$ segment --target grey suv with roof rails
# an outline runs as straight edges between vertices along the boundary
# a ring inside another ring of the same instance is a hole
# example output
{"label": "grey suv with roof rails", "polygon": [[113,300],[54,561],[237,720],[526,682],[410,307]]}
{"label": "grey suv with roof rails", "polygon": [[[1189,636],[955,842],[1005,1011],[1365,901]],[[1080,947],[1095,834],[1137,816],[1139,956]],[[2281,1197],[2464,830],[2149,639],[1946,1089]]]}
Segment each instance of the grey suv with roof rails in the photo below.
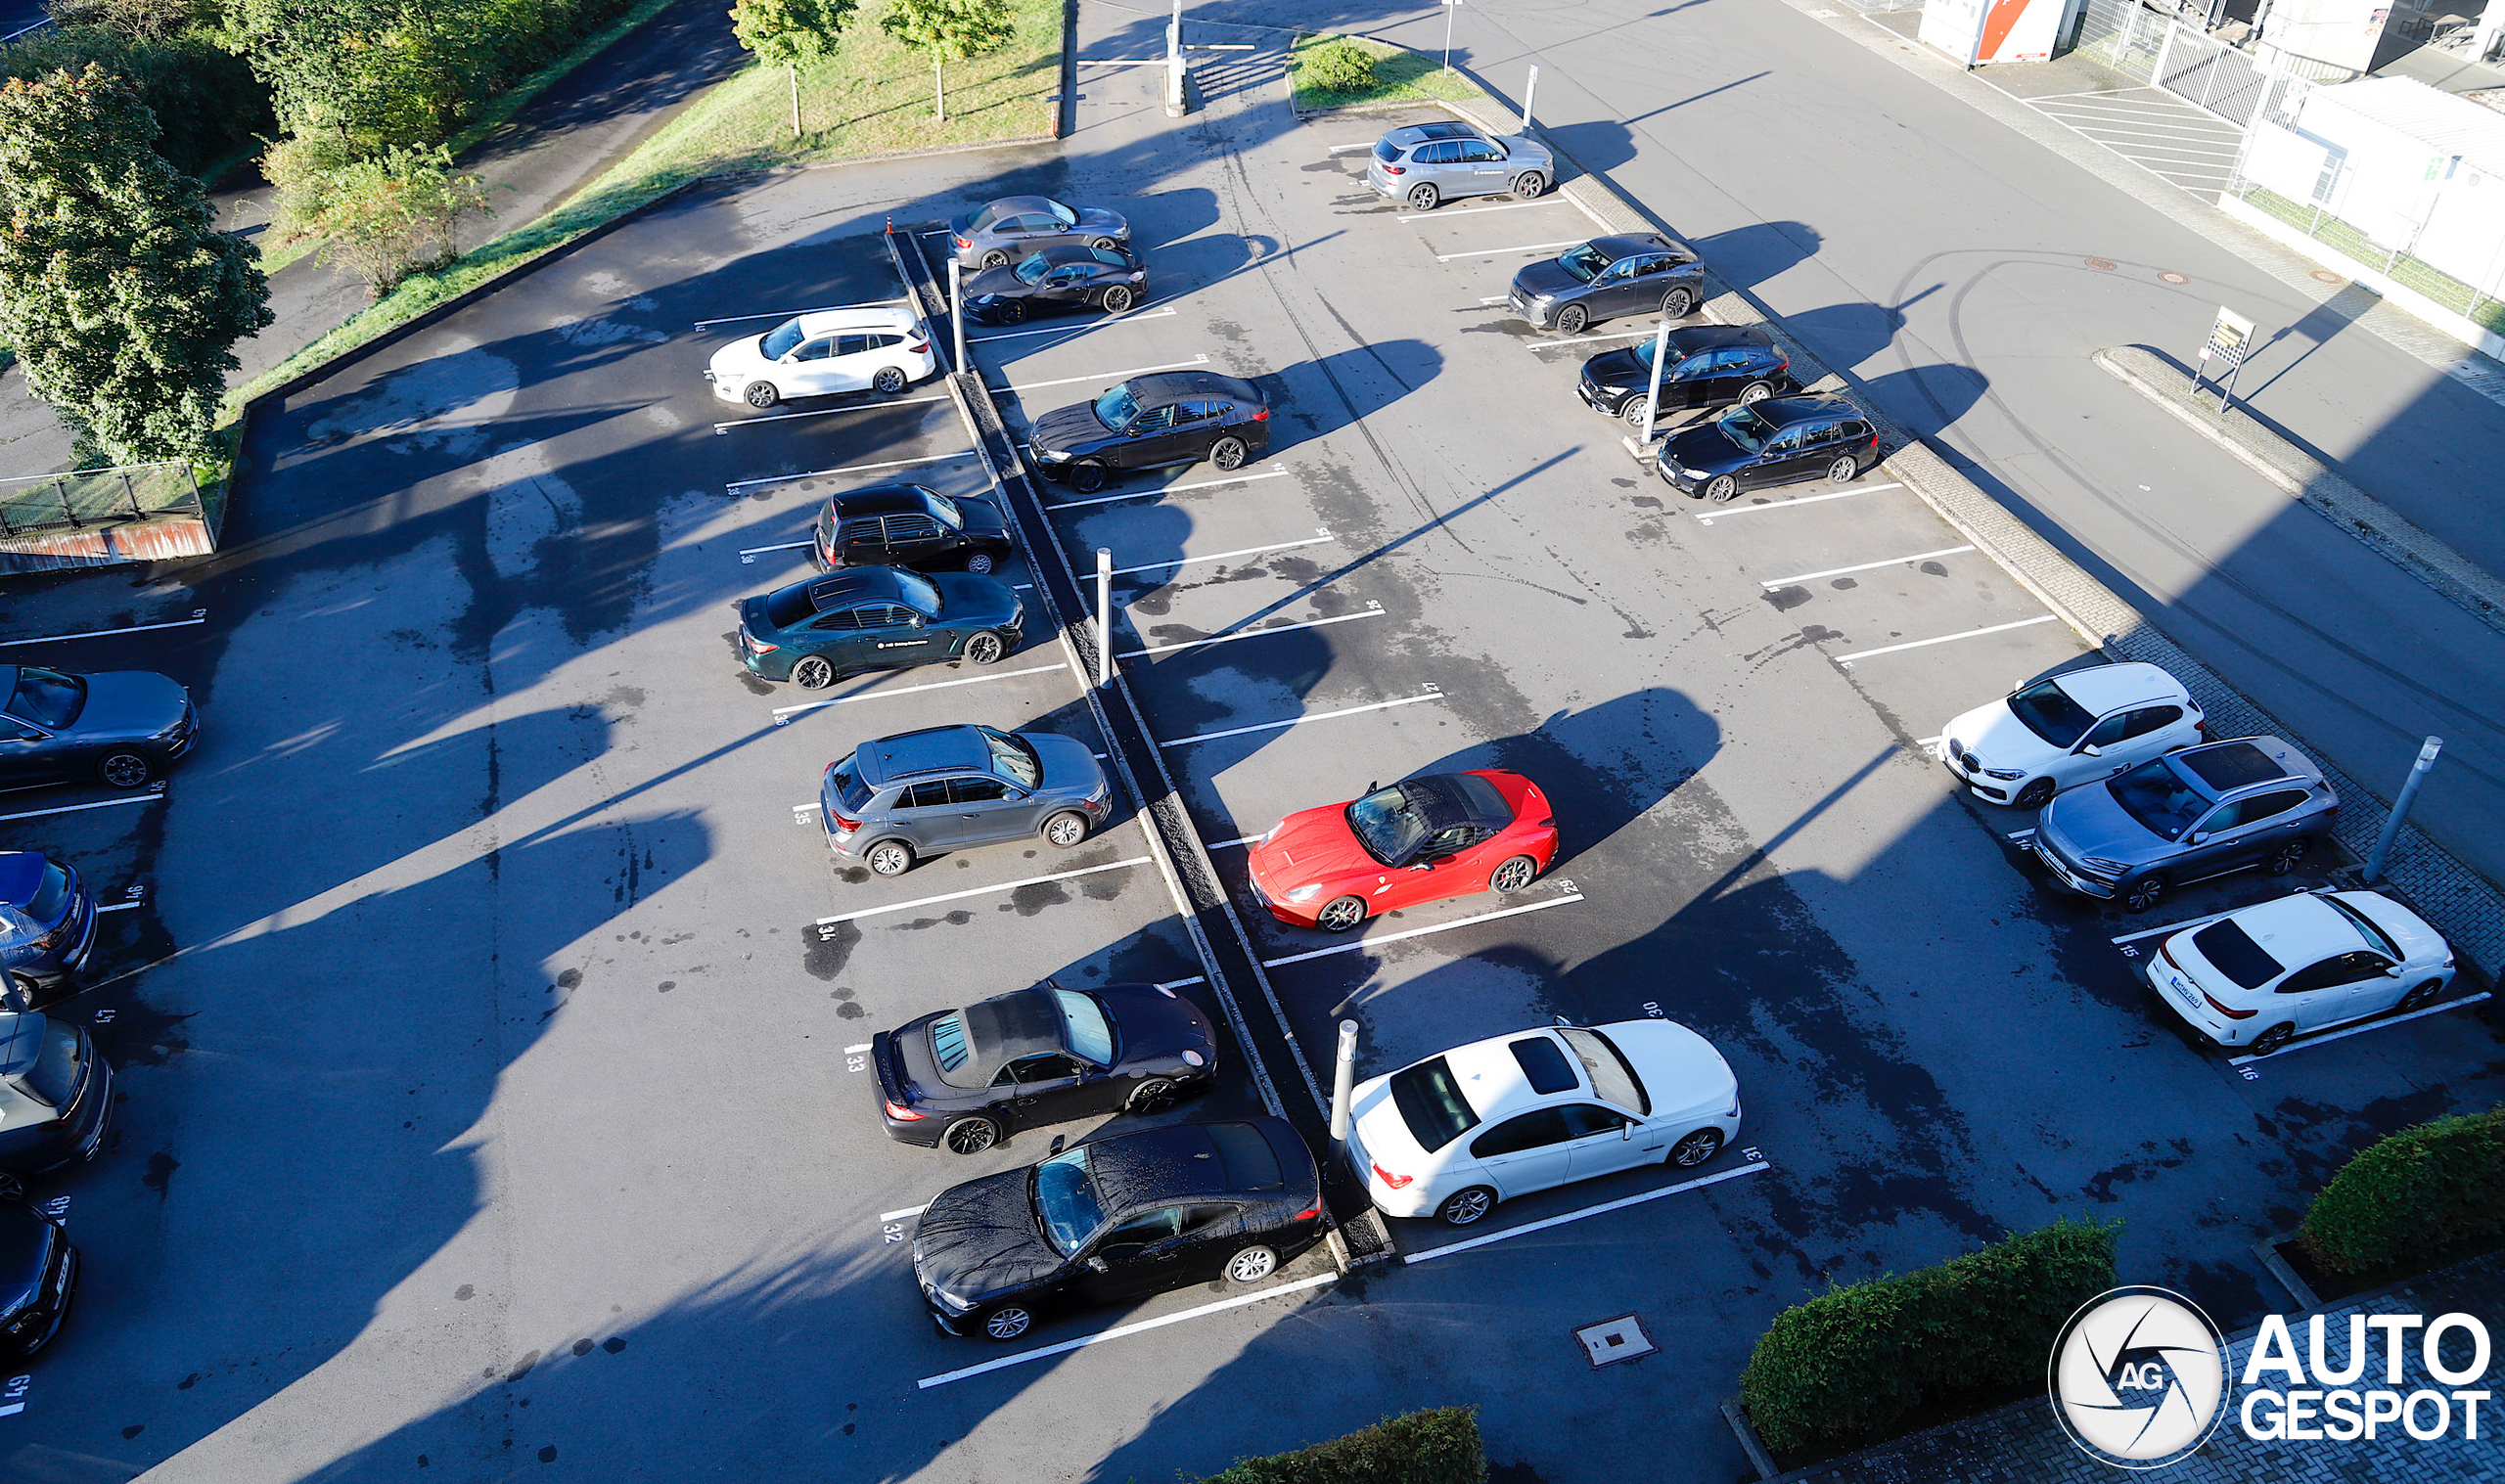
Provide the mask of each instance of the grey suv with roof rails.
{"label": "grey suv with roof rails", "polygon": [[1557,257],[1528,264],[1516,273],[1508,298],[1513,309],[1535,327],[1574,336],[1594,321],[1656,310],[1666,319],[1685,319],[1704,301],[1705,269],[1698,254],[1684,245],[1654,233],[1597,237]]}
{"label": "grey suv with roof rails", "polygon": [[2319,768],[2291,744],[2274,737],[2258,736],[2216,742],[2162,755],[2102,783],[2055,794],[2033,829],[2010,835],[2013,843],[2033,853],[2061,888],[2142,912],[2158,904],[2171,887],[2256,866],[2275,876],[2286,875],[2332,830],[2341,802]]}
{"label": "grey suv with roof rails", "polygon": [[1508,193],[1527,202],[1543,194],[1555,177],[1554,157],[1546,148],[1522,135],[1489,137],[1459,121],[1439,121],[1389,130],[1375,144],[1367,169],[1367,181],[1379,194],[1422,211],[1431,210],[1447,199]]}
{"label": "grey suv with roof rails", "polygon": [[1111,816],[1110,787],[1090,748],[1075,740],[1049,733],[1009,733],[970,724],[923,730],[869,742],[828,767],[821,783],[821,814],[831,849],[840,861],[860,861],[881,877],[900,876],[923,857],[970,845],[1039,837],[1059,848],[1074,847]]}

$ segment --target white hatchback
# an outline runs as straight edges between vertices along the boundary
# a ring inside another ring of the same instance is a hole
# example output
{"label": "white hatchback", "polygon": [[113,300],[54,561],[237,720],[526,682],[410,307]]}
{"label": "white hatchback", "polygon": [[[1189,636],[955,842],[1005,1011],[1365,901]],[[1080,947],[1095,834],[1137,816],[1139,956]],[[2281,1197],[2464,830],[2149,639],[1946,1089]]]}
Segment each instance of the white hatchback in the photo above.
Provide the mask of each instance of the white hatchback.
{"label": "white hatchback", "polygon": [[920,320],[903,306],[816,311],[792,318],[765,334],[733,341],[714,352],[706,375],[718,398],[765,410],[783,399],[871,389],[891,395],[934,375],[938,365]]}
{"label": "white hatchback", "polygon": [[2437,1000],[2455,976],[2455,957],[2439,933],[2409,910],[2377,892],[2320,890],[2294,894],[2193,924],[2165,938],[2149,960],[2145,973],[2163,1001],[2209,1042],[2267,1056],[2300,1035],[2394,1011],[2415,1011]]}
{"label": "white hatchback", "polygon": [[2072,670],[2019,688],[2003,698],[1957,716],[1942,732],[1937,755],[1950,772],[1981,798],[2028,809],[2041,808],[2058,791],[2116,776],[2148,759],[2207,741],[2206,720],[2181,683],[2157,665],[2130,661]]}
{"label": "white hatchback", "polygon": [[1739,1130],[1741,1111],[1735,1076],[1717,1051],[1700,1035],[1670,1020],[1643,1019],[1586,1028],[1560,1024],[1472,1043],[1360,1084],[1352,1092],[1348,1152],[1378,1208],[1394,1217],[1437,1216],[1456,1227],[1478,1222],[1501,1200],[1650,1162],[1690,1169],[1708,1162]]}

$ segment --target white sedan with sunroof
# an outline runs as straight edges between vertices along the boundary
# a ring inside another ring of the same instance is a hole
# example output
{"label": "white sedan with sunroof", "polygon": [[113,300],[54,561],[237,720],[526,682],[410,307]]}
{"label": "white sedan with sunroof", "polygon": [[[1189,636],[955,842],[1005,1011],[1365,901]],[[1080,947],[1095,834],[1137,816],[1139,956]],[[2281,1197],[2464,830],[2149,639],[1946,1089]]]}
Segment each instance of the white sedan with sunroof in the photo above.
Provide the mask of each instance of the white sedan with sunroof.
{"label": "white sedan with sunroof", "polygon": [[1378,1208],[1399,1218],[1435,1215],[1455,1226],[1473,1225],[1502,1200],[1649,1163],[1691,1169],[1708,1162],[1739,1130],[1741,1109],[1734,1073],[1709,1041],[1673,1021],[1643,1018],[1588,1028],[1560,1023],[1465,1045],[1358,1085],[1352,1092],[1348,1152]]}
{"label": "white sedan with sunroof", "polygon": [[2205,1038],[2221,1047],[2247,1047],[2255,1055],[2270,1055],[2295,1037],[2393,1011],[2412,1012],[2434,1002],[2455,977],[2455,956],[2438,932],[2411,911],[2378,892],[2322,890],[2297,893],[2184,928],[2164,938],[2147,964],[2148,978],[2163,1000]]}

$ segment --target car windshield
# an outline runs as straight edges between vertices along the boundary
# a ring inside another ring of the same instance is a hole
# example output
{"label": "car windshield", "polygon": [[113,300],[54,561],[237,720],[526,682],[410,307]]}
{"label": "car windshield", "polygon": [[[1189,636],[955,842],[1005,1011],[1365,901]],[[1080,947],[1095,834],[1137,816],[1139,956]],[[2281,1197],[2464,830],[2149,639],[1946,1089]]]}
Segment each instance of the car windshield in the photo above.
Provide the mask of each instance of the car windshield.
{"label": "car windshield", "polygon": [[1104,393],[1093,405],[1094,414],[1108,429],[1121,430],[1138,415],[1138,402],[1126,382]]}
{"label": "car windshield", "polygon": [[2058,748],[2069,748],[2095,724],[2096,717],[2073,700],[2051,679],[2019,691],[2008,698],[2008,705],[2021,722],[2043,741]]}
{"label": "car windshield", "polygon": [[986,728],[980,728],[992,760],[994,771],[1002,777],[1029,790],[1038,787],[1040,780],[1040,760],[1028,743],[1013,735]]}
{"label": "car windshield", "polygon": [[1057,202],[1047,200],[1046,204],[1053,216],[1065,227],[1075,225],[1079,218],[1073,209]]}
{"label": "car windshield", "polygon": [[800,320],[796,317],[767,334],[761,341],[762,354],[769,360],[779,360],[799,343],[803,337]]}
{"label": "car windshield", "polygon": [[83,708],[85,682],[79,678],[41,667],[28,666],[22,669],[8,709],[19,717],[56,731],[68,727]]}
{"label": "car windshield", "polygon": [[68,1106],[74,1099],[84,1070],[86,1048],[77,1026],[58,1020],[47,1020],[41,1050],[32,1067],[15,1080],[20,1090],[58,1109]]}
{"label": "car windshield", "polygon": [[1778,430],[1747,406],[1736,407],[1718,420],[1716,425],[1726,438],[1746,452],[1752,454],[1759,453]]}
{"label": "car windshield", "polygon": [[1560,256],[1557,263],[1579,282],[1590,284],[1599,273],[1609,267],[1613,259],[1593,245],[1587,243]]}
{"label": "car windshield", "polygon": [[12,949],[22,947],[43,934],[45,927],[16,906],[5,902],[0,902],[0,949]]}
{"label": "car windshield", "polygon": [[[1667,345],[1667,357],[1662,363],[1662,370],[1665,376],[1697,352],[1671,344]],[[1652,365],[1656,348],[1661,342],[1658,337],[1644,341],[1633,347],[1632,354],[1639,365],[1649,369]]]}
{"label": "car windshield", "polygon": [[1073,1256],[1103,1220],[1103,1209],[1088,1168],[1088,1149],[1083,1146],[1053,1157],[1036,1166],[1033,1178],[1033,1199],[1046,1238],[1062,1256]]}
{"label": "car windshield", "polygon": [[2240,924],[2228,918],[2191,934],[2193,944],[2206,959],[2241,988],[2255,989],[2284,972],[2284,966],[2253,940]]}
{"label": "car windshield", "polygon": [[968,232],[979,232],[998,218],[997,202],[985,206],[979,210],[970,219]]}
{"label": "car windshield", "polygon": [[963,529],[965,522],[961,509],[953,499],[925,488],[919,488],[933,514],[943,522],[956,529]]}
{"label": "car windshield", "polygon": [[804,581],[767,595],[764,605],[764,616],[768,625],[775,629],[788,629],[805,621],[815,614],[816,608],[809,592],[809,584]]}
{"label": "car windshield", "polygon": [[1438,1057],[1394,1073],[1388,1081],[1395,1104],[1418,1146],[1431,1152],[1443,1147],[1481,1121],[1461,1092],[1445,1057]]}
{"label": "car windshield", "polygon": [[1414,796],[1398,784],[1364,796],[1345,807],[1345,817],[1359,843],[1378,861],[1388,866],[1403,863],[1433,831],[1434,825],[1428,810],[1430,796],[1423,793]]}
{"label": "car windshield", "polygon": [[68,874],[58,863],[47,861],[40,876],[37,887],[25,910],[28,916],[39,923],[50,924],[61,920],[67,909],[70,882]]}
{"label": "car windshield", "polygon": [[1114,1034],[1112,1025],[1102,1007],[1089,995],[1056,988],[1053,992],[1059,1004],[1064,1021],[1068,1048],[1078,1057],[1100,1067],[1110,1067],[1114,1060]]}
{"label": "car windshield", "polygon": [[1014,270],[1015,276],[1023,283],[1029,285],[1037,284],[1051,266],[1042,253],[1035,253],[1019,263]]}
{"label": "car windshield", "polygon": [[830,773],[830,781],[840,807],[857,814],[867,806],[874,793],[859,776],[856,758],[850,754],[834,765]]}
{"label": "car windshield", "polygon": [[1590,1080],[1595,1093],[1604,1100],[1643,1115],[1649,1115],[1649,1100],[1641,1082],[1621,1053],[1604,1034],[1586,1029],[1560,1026],[1558,1034],[1572,1051]]}
{"label": "car windshield", "polygon": [[897,580],[900,595],[906,604],[928,618],[936,617],[941,611],[941,604],[937,588],[927,577],[903,567],[888,568]]}
{"label": "car windshield", "polygon": [[2209,795],[2194,787],[2175,771],[2168,757],[2160,757],[2120,775],[2107,786],[2110,794],[2133,819],[2168,842],[2178,839],[2211,802]]}
{"label": "car windshield", "polygon": [[2390,936],[2370,919],[2353,907],[2334,896],[2326,895],[2322,898],[2338,911],[2355,926],[2368,945],[2398,963],[2406,957]]}

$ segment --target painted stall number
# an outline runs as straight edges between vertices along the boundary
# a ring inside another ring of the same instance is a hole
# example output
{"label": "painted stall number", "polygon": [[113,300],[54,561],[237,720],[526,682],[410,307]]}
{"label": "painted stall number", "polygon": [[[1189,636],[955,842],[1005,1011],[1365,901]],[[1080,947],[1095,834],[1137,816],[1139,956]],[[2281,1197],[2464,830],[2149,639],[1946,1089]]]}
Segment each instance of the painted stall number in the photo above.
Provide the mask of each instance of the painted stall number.
{"label": "painted stall number", "polygon": [[1641,1008],[1648,1016],[1658,1018],[1665,1018],[1665,1013],[1657,1002],[1645,1002]]}
{"label": "painted stall number", "polygon": [[858,1073],[866,1070],[866,1057],[859,1056],[846,1056],[846,1068],[848,1072]]}
{"label": "painted stall number", "polygon": [[2250,1066],[2239,1068],[2244,1079],[2250,1081],[2256,1081],[2260,1078],[2258,1072]]}
{"label": "painted stall number", "polygon": [[2119,949],[2121,955],[2127,958],[2135,958],[2140,957],[2139,951],[2135,946],[2123,945]]}
{"label": "painted stall number", "polygon": [[883,1226],[883,1240],[887,1243],[896,1243],[905,1240],[905,1234],[901,1223],[888,1223]]}
{"label": "painted stall number", "polygon": [[1575,882],[1569,878],[1556,878],[1554,884],[1562,891],[1569,894],[1574,894],[1579,892]]}
{"label": "painted stall number", "polygon": [[95,1012],[92,1023],[101,1025],[109,1023],[115,1017],[116,1011],[110,1009],[104,1009]]}
{"label": "painted stall number", "polygon": [[1762,1162],[1763,1156],[1756,1147],[1744,1147],[1740,1151],[1746,1159],[1754,1162]]}
{"label": "painted stall number", "polygon": [[58,1220],[66,1217],[70,1205],[70,1196],[63,1195],[41,1203],[38,1208],[46,1214]]}
{"label": "painted stall number", "polygon": [[831,941],[836,938],[842,924],[815,924],[815,928],[822,942]]}

